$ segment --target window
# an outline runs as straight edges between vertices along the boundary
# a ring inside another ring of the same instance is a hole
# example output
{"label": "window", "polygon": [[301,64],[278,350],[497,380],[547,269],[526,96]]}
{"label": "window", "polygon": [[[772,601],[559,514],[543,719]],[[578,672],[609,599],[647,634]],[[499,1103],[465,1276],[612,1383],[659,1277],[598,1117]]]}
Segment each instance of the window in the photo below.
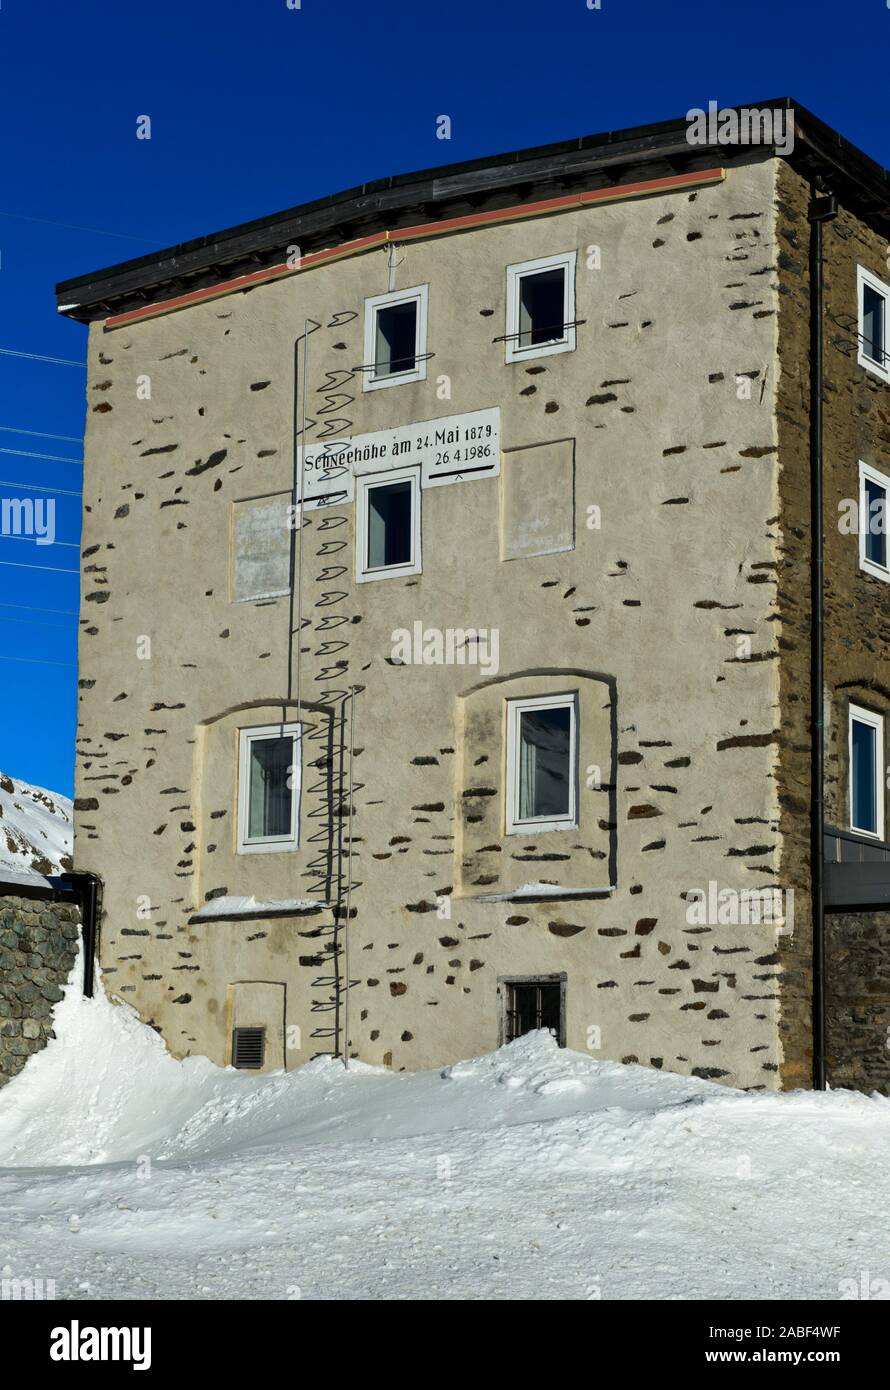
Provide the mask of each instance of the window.
{"label": "window", "polygon": [[890,489],[890,477],[860,461],[859,544],[859,567],[868,573],[890,582],[887,549],[887,500]]}
{"label": "window", "polygon": [[232,1053],[232,1065],[239,1069],[262,1069],[264,1061],[265,1043],[265,1029],[261,1027],[238,1027],[233,1030]]}
{"label": "window", "polygon": [[887,351],[887,303],[890,296],[890,288],[874,275],[860,265],[857,272],[858,295],[858,363],[890,383],[890,356]]}
{"label": "window", "polygon": [[240,731],[238,849],[239,853],[280,851],[296,848],[298,844],[298,818],[300,787],[300,724],[275,724]]}
{"label": "window", "polygon": [[357,478],[356,543],[356,575],[359,582],[421,573],[420,484],[419,469],[401,470]]}
{"label": "window", "polygon": [[884,740],[882,716],[851,704],[849,708],[850,821],[852,830],[881,839],[884,839]]}
{"label": "window", "polygon": [[565,1047],[565,975],[536,977],[520,977],[498,981],[501,1000],[501,1020],[500,1037],[502,1043],[507,1043],[538,1029],[548,1029],[561,1047]]}
{"label": "window", "polygon": [[507,268],[506,362],[575,350],[575,271],[576,253],[572,251],[558,256],[512,265]]}
{"label": "window", "polygon": [[409,290],[390,293],[367,300],[365,304],[364,389],[368,390],[426,379],[426,351],[428,286],[424,285]]}
{"label": "window", "polygon": [[562,695],[542,698],[510,701],[507,707],[507,833],[554,830],[576,827],[577,729],[576,700],[574,696]]}

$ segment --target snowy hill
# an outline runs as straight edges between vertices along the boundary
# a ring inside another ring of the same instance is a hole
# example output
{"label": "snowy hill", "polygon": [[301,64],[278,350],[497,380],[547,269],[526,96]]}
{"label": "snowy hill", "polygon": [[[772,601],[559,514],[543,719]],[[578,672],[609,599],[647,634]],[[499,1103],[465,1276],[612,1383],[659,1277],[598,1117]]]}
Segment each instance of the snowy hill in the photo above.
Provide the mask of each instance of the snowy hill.
{"label": "snowy hill", "polygon": [[841,1299],[887,1269],[886,1232],[890,1210],[890,1101],[851,1093],[744,1094],[710,1083],[560,1050],[546,1033],[533,1034],[493,1054],[427,1073],[395,1074],[383,1068],[320,1059],[290,1073],[259,1077],[214,1067],[207,1059],[171,1060],[160,1038],[126,1007],[82,999],[73,985],[55,1015],[56,1038],[0,1094],[0,1275],[55,1278],[57,1298],[456,1299]]}
{"label": "snowy hill", "polygon": [[73,841],[73,807],[70,799],[0,774],[0,878],[4,875],[46,877],[70,870]]}

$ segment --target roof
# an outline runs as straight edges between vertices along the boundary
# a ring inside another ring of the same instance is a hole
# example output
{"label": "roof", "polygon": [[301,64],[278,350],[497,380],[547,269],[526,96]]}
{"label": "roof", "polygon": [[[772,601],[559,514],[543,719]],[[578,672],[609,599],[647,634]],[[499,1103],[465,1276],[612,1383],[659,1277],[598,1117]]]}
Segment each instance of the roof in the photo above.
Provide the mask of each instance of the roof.
{"label": "roof", "polygon": [[890,173],[789,96],[725,109],[783,110],[794,113],[794,146],[788,153],[770,142],[759,146],[691,145],[687,138],[689,123],[686,116],[664,122],[614,131],[384,178],[59,283],[56,290],[59,311],[84,323],[232,278],[281,261],[288,247],[299,245],[302,254],[384,229],[494,208],[577,188],[619,186],[640,177],[643,169],[649,177],[713,164],[717,152],[722,163],[744,158],[782,156],[806,178],[817,182],[886,236],[890,236]]}

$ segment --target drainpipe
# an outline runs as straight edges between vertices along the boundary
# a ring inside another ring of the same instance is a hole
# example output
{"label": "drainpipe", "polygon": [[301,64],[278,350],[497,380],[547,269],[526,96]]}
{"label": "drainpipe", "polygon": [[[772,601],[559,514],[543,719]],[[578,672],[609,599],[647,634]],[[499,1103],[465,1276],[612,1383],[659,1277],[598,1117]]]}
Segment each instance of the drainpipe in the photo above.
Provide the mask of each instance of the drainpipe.
{"label": "drainpipe", "polygon": [[824,610],[823,415],[823,223],[835,219],[838,209],[834,195],[816,197],[814,189],[807,213],[811,228],[809,265],[810,279],[810,402],[811,596],[812,616],[811,639],[811,836],[813,1088],[826,1090],[824,842]]}

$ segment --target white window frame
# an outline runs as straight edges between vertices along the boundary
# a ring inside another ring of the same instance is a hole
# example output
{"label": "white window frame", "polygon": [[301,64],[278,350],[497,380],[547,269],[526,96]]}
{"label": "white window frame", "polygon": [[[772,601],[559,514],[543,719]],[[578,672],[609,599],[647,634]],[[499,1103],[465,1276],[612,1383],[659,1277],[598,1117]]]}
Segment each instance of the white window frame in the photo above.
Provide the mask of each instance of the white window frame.
{"label": "white window frame", "polygon": [[[363,390],[369,391],[406,383],[426,380],[427,372],[426,352],[428,316],[428,283],[413,288],[386,293],[365,300],[364,349]],[[391,307],[412,301],[417,302],[415,353],[415,366],[411,369],[395,373],[376,374],[377,313],[382,308]]]}
{"label": "white window frame", "polygon": [[[507,266],[506,333],[506,362],[511,363],[575,350],[576,344],[575,311],[576,295],[575,287],[577,250]],[[525,276],[564,267],[564,304],[563,315],[564,335],[562,339],[546,344],[531,344],[524,347],[519,347],[520,321],[520,282]]]}
{"label": "white window frame", "polygon": [[[571,693],[510,699],[506,703],[506,795],[505,822],[507,834],[525,834],[577,828],[578,824],[578,715],[577,694]],[[569,779],[570,797],[569,810],[564,816],[544,818],[519,819],[519,787],[521,713],[555,707],[570,708],[570,756]]]}
{"label": "white window frame", "polygon": [[[296,722],[239,728],[239,772],[238,795],[237,850],[239,854],[291,851],[299,847],[300,800],[301,794],[301,724]],[[291,735],[293,742],[292,766],[291,827],[287,835],[249,838],[247,832],[249,821],[249,788],[251,743],[259,739]]]}
{"label": "white window frame", "polygon": [[[884,841],[884,785],[886,776],[883,716],[850,702],[848,716],[849,817],[850,827],[854,832],[880,841]],[[861,829],[854,821],[853,732],[853,721],[872,727],[876,732],[875,740],[876,750],[876,831]]]}
{"label": "white window frame", "polygon": [[[355,476],[355,496],[356,545],[355,562],[356,581],[362,583],[413,575],[422,573],[421,529],[421,500],[422,494],[420,468],[417,466]],[[372,488],[406,481],[411,482],[412,517],[411,521],[412,559],[409,563],[370,569],[367,564],[368,506],[368,493]]]}
{"label": "white window frame", "polygon": [[[857,360],[859,364],[885,382],[890,383],[890,352],[888,352],[888,332],[890,332],[890,287],[875,275],[860,264],[857,268]],[[883,364],[878,363],[866,355],[864,348],[864,288],[866,284],[884,299],[884,342],[883,346],[884,358]]]}
{"label": "white window frame", "polygon": [[859,567],[865,572],[886,582],[890,582],[890,565],[882,567],[866,557],[866,549],[869,518],[865,486],[867,480],[874,482],[885,491],[885,552],[890,562],[890,532],[886,529],[890,520],[890,477],[860,460],[859,467]]}

